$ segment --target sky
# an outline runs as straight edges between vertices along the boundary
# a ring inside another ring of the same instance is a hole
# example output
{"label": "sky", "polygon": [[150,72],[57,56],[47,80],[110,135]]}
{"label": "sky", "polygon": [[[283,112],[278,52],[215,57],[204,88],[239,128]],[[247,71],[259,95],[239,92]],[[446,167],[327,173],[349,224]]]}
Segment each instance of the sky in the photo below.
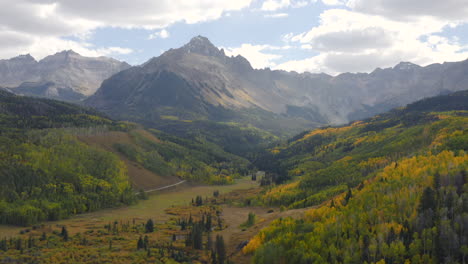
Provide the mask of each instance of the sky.
{"label": "sky", "polygon": [[344,72],[370,72],[376,68],[392,67],[403,60],[423,65],[468,59],[468,0],[160,0],[0,0],[0,59],[6,59],[22,54],[30,54],[38,60],[60,51],[72,49],[84,56],[109,56],[137,66],[169,49],[180,47],[198,35],[208,37],[213,44],[224,49],[227,55],[241,55],[247,58],[254,68],[267,68],[303,72],[324,72],[333,75]]}

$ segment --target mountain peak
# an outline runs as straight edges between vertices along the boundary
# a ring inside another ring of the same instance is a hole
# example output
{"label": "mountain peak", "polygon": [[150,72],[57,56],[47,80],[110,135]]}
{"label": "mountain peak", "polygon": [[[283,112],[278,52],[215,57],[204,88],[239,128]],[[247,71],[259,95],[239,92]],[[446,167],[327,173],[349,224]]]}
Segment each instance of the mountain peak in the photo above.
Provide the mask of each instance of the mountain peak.
{"label": "mountain peak", "polygon": [[81,55],[76,52],[70,49],[71,50],[64,50],[60,52],[56,53],[56,54],[71,55],[76,55],[80,56]]}
{"label": "mountain peak", "polygon": [[183,49],[188,53],[195,53],[208,56],[223,56],[225,55],[223,50],[219,50],[217,47],[212,44],[208,38],[198,35],[200,36],[193,37],[190,41],[190,42],[183,46]]}
{"label": "mountain peak", "polygon": [[36,60],[29,54],[23,54],[25,55],[20,55],[13,58],[12,59],[12,60],[23,61],[36,62]]}
{"label": "mountain peak", "polygon": [[396,65],[393,69],[400,70],[410,70],[418,68],[420,68],[420,66],[416,64],[409,62],[400,62],[400,63]]}

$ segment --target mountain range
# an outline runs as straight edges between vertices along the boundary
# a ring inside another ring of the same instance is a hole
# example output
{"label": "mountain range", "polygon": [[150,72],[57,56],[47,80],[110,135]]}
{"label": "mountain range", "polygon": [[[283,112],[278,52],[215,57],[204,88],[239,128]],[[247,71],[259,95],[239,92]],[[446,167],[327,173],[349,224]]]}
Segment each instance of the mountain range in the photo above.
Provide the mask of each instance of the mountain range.
{"label": "mountain range", "polygon": [[[368,117],[395,107],[403,106],[419,99],[449,92],[466,89],[468,78],[468,61],[434,64],[424,67],[404,61],[392,68],[378,69],[370,73],[344,73],[334,77],[326,74],[300,73],[266,69],[253,69],[248,60],[241,56],[226,56],[223,49],[218,49],[205,37],[197,36],[181,48],[169,50],[158,57],[153,58],[141,65],[133,67],[118,73],[104,81],[100,89],[84,102],[88,105],[94,107],[114,117],[133,120],[158,122],[167,117],[180,120],[198,120],[202,119],[227,122],[246,121],[274,133],[279,131],[286,118],[292,128],[296,132],[306,126],[317,126],[317,124],[342,124],[357,119]],[[254,123],[253,119],[268,119],[269,125]]]}
{"label": "mountain range", "polygon": [[22,55],[6,60],[0,60],[0,85],[18,94],[28,95],[60,99],[70,101],[77,101],[93,94],[101,84],[103,80],[120,71],[131,67],[126,63],[111,58],[103,57],[84,57],[71,50],[57,53],[46,57],[37,62],[30,54]]}
{"label": "mountain range", "polygon": [[270,69],[254,69],[246,58],[239,56],[226,56],[224,50],[216,47],[206,37],[198,36],[180,48],[168,50],[158,57],[154,57],[141,65],[131,67],[127,63],[104,57],[92,58],[84,57],[72,51],[64,51],[37,61],[29,55],[23,55],[7,60],[0,60],[0,85],[15,93],[75,101],[85,99],[84,104],[96,108],[114,118],[135,121],[167,130],[183,130],[189,127],[193,128],[194,123],[211,121],[260,128],[276,135],[292,135],[308,128],[331,124],[341,124],[371,116],[428,97],[466,89],[468,81],[468,60],[429,65],[424,67],[408,62],[402,62],[391,68],[377,69],[370,73],[345,73],[335,76],[324,74],[290,72]]}

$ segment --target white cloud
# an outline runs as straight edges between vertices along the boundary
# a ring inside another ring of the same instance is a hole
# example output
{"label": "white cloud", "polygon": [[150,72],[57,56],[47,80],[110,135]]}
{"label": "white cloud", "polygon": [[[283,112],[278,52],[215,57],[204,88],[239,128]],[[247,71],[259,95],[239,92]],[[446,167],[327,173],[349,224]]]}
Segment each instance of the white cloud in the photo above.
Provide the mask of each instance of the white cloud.
{"label": "white cloud", "polygon": [[114,47],[96,48],[91,44],[87,42],[80,42],[52,37],[38,37],[30,36],[30,44],[10,49],[0,49],[0,57],[8,58],[22,54],[31,53],[36,59],[40,59],[48,55],[56,53],[65,50],[72,50],[84,56],[94,57],[103,56],[107,56],[124,54],[128,54],[134,51],[128,48]]}
{"label": "white cloud", "polygon": [[342,0],[320,0],[326,5],[335,6],[339,5],[343,5],[344,4]]}
{"label": "white cloud", "polygon": [[358,12],[379,15],[399,20],[402,19],[411,19],[418,18],[422,16],[430,16],[449,21],[466,21],[468,17],[468,1],[464,0],[410,0],[412,1],[404,0],[349,0],[347,4],[351,9]]}
{"label": "white cloud", "polygon": [[[87,41],[96,29],[104,27],[139,28],[151,30],[164,28],[176,22],[183,22],[191,24],[218,19],[226,12],[240,10],[250,5],[253,0],[222,1],[218,0],[193,0],[189,1],[181,0],[135,0],[131,1],[125,0],[87,0],[71,1],[49,0],[0,0],[0,36],[7,36],[1,43],[0,58],[7,58],[22,53],[30,53],[37,58],[44,57],[44,51],[73,49],[80,53],[102,55],[114,53],[130,52],[130,50],[120,47],[94,48]],[[74,37],[75,41],[63,39],[65,38]],[[163,34],[159,37],[167,36]]]}
{"label": "white cloud", "polygon": [[154,39],[158,38],[165,39],[169,37],[170,35],[170,34],[167,30],[163,29],[163,30],[156,32],[153,33],[148,36],[148,39]]}
{"label": "white cloud", "polygon": [[267,45],[261,45],[243,44],[239,47],[235,48],[225,48],[226,55],[231,56],[235,56],[240,55],[246,58],[251,64],[253,68],[261,69],[268,67],[273,67],[277,64],[274,61],[279,59],[283,56],[266,52],[264,51],[271,50],[287,49],[290,47],[279,47]]}
{"label": "white cloud", "polygon": [[314,3],[318,0],[265,0],[262,5],[260,9],[260,10],[265,11],[275,11],[286,8],[290,7],[295,8],[300,8],[306,6],[310,3]]}
{"label": "white cloud", "polygon": [[286,13],[276,13],[272,14],[265,14],[264,17],[269,18],[283,18],[288,17],[288,14]]}
{"label": "white cloud", "polygon": [[261,9],[263,11],[274,11],[287,7],[291,4],[291,1],[289,0],[267,0],[262,4]]}
{"label": "white cloud", "polygon": [[447,61],[455,61],[467,58],[468,53],[465,47],[458,43],[457,39],[450,39],[439,35],[451,22],[435,17],[427,16],[413,17],[411,21],[401,21],[390,19],[380,15],[367,14],[341,9],[330,9],[323,12],[320,16],[320,24],[308,31],[294,36],[288,36],[290,41],[300,43],[302,49],[311,49],[320,53],[319,55],[301,60],[289,61],[276,66],[276,68],[289,70],[318,72],[323,71],[333,74],[341,72],[368,72],[378,67],[390,67],[402,61],[409,61],[419,64],[426,65],[431,63]]}
{"label": "white cloud", "polygon": [[99,54],[102,54],[106,56],[109,56],[115,54],[129,54],[135,51],[132,51],[134,50],[128,48],[114,47],[109,47],[105,48],[98,49],[95,51]]}

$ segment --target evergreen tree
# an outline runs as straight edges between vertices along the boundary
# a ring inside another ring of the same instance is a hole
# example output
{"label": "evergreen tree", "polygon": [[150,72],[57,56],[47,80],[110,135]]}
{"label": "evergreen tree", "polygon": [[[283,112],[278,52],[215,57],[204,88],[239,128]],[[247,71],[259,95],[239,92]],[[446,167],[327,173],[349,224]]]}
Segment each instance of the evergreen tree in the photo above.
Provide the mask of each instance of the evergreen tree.
{"label": "evergreen tree", "polygon": [[353,195],[352,196],[352,191],[350,187],[348,187],[348,192],[347,192],[345,197],[346,205],[350,199],[351,199]]}
{"label": "evergreen tree", "polygon": [[68,232],[65,226],[62,226],[61,235],[62,236],[64,241],[68,241],[69,236],[68,233]]}
{"label": "evergreen tree", "polygon": [[203,204],[203,200],[201,196],[199,195],[198,195],[195,200],[195,205],[198,206],[202,206]]}
{"label": "evergreen tree", "polygon": [[15,245],[15,249],[18,250],[22,251],[23,250],[22,243],[22,239],[20,238],[19,237],[16,241]]}
{"label": "evergreen tree", "polygon": [[144,249],[148,249],[149,245],[149,239],[147,235],[146,234],[143,241],[143,245]]}
{"label": "evergreen tree", "polygon": [[211,214],[208,214],[206,220],[205,226],[205,230],[208,232],[210,232],[212,227],[212,218]]}
{"label": "evergreen tree", "polygon": [[211,234],[208,234],[207,239],[206,248],[204,249],[208,250],[212,250],[213,248],[213,243]]}
{"label": "evergreen tree", "polygon": [[144,248],[144,243],[142,237],[140,236],[137,242],[137,250],[139,250]]}
{"label": "evergreen tree", "polygon": [[224,236],[218,235],[216,237],[215,252],[216,250],[217,263],[220,264],[225,264],[226,262],[226,250],[223,237]]}
{"label": "evergreen tree", "polygon": [[145,231],[146,233],[150,233],[154,232],[154,224],[152,219],[149,219],[146,224],[145,227]]}
{"label": "evergreen tree", "polygon": [[191,232],[191,237],[193,248],[196,249],[201,250],[203,245],[202,237],[203,233],[203,226],[201,222],[199,222],[194,225]]}
{"label": "evergreen tree", "polygon": [[8,244],[6,239],[5,238],[1,240],[0,243],[0,250],[7,251],[8,249]]}
{"label": "evergreen tree", "polygon": [[419,212],[421,213],[429,209],[430,209],[434,210],[436,205],[435,191],[430,187],[426,187],[423,192],[419,208]]}

